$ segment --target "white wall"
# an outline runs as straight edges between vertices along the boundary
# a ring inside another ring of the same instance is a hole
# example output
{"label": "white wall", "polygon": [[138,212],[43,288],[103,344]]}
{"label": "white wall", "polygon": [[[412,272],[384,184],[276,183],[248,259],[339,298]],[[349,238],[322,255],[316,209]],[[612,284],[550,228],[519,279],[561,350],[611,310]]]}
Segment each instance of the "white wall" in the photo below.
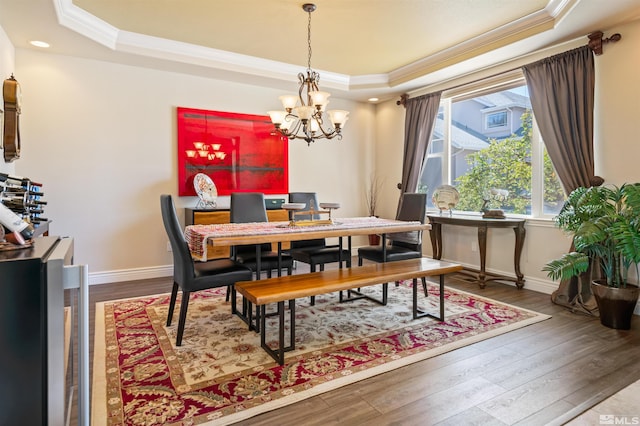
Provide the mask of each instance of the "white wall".
{"label": "white wall", "polygon": [[638,73],[640,66],[640,20],[630,24],[612,29],[610,33],[618,32],[623,36],[619,42],[605,44],[603,55],[596,57],[596,78],[595,135],[595,171],[608,183],[619,185],[625,182],[640,182],[640,139],[638,127],[638,116],[640,112],[640,77]]}
{"label": "white wall", "polygon": [[[617,43],[609,43],[604,48],[604,54],[595,58],[596,68],[596,102],[594,130],[595,160],[596,173],[604,178],[607,183],[640,182],[640,143],[638,139],[637,116],[640,111],[640,79],[637,73],[640,66],[640,20],[629,24],[607,30],[607,34],[622,33],[622,40]],[[395,186],[401,179],[402,150],[405,112],[403,107],[397,106],[396,99],[377,105],[376,130],[378,137],[376,168],[385,178],[381,216],[394,217],[399,193]],[[549,280],[541,269],[550,260],[558,257],[570,247],[570,238],[554,227],[551,221],[527,221],[527,234],[521,261],[521,269],[527,281],[526,287],[546,292],[552,292],[558,285]],[[443,258],[475,267],[479,266],[479,253],[472,251],[472,243],[477,241],[476,229],[444,225],[443,230]],[[491,229],[488,235],[487,269],[495,272],[513,274],[512,252],[514,241],[513,231],[506,229]],[[426,237],[424,245],[425,254],[432,255],[430,241]],[[474,81],[477,77],[468,75],[468,81]]]}
{"label": "white wall", "polygon": [[[0,26],[0,81],[10,77],[15,70],[15,50],[4,30]],[[8,173],[12,174],[15,173],[15,161],[11,163],[5,163],[2,150],[0,148],[0,172]],[[0,107],[4,112],[4,104]],[[0,135],[4,133],[0,131]]]}
{"label": "white wall", "polygon": [[[23,112],[22,116],[23,156],[16,164],[16,172],[43,182],[47,201],[46,216],[52,219],[51,234],[74,236],[76,243],[76,263],[88,263],[94,282],[101,281],[100,274],[108,274],[103,280],[112,281],[124,273],[126,279],[166,274],[172,261],[166,249],[167,240],[160,216],[159,197],[161,193],[177,194],[176,120],[175,110],[177,106],[263,115],[278,105],[279,91],[180,74],[17,49],[16,54],[17,71],[23,90]],[[364,214],[359,182],[363,180],[367,169],[367,153],[371,151],[373,107],[333,98],[331,106],[352,111],[342,139],[314,143],[309,148],[305,142],[290,143],[290,190],[317,191],[322,201],[341,202],[343,206],[335,216],[354,216]],[[178,207],[195,205],[196,198],[187,197],[177,200]],[[291,92],[298,90],[293,80]],[[220,204],[229,205],[227,196]]]}

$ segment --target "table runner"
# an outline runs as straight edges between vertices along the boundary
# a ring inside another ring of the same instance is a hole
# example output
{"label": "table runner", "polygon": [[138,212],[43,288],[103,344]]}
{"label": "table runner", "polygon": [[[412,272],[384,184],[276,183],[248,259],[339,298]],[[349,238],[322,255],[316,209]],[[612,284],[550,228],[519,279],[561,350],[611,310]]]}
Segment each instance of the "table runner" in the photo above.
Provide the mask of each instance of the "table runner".
{"label": "table runner", "polygon": [[290,226],[288,221],[274,222],[213,224],[207,225],[190,225],[185,228],[185,236],[194,260],[199,261],[207,261],[207,242],[209,238],[234,236],[271,235],[293,234],[298,233],[302,234],[307,232],[327,230],[345,230],[347,236],[349,230],[363,228],[380,227],[392,233],[394,227],[406,226],[408,224],[421,224],[417,221],[413,222],[392,220],[373,217],[357,217],[353,218],[336,218],[334,224],[313,226]]}

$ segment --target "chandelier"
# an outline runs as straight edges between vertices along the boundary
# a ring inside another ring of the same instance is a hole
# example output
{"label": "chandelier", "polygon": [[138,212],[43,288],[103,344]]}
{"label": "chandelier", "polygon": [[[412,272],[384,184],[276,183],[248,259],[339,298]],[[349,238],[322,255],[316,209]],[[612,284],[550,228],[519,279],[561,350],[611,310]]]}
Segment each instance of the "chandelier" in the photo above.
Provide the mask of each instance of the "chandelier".
{"label": "chandelier", "polygon": [[306,73],[299,73],[298,78],[300,86],[298,95],[284,95],[279,97],[284,107],[284,111],[268,111],[268,112],[277,132],[291,139],[303,139],[309,144],[319,139],[331,139],[335,137],[342,138],[341,131],[348,118],[349,111],[339,110],[326,110],[330,93],[319,90],[318,84],[320,77],[318,73],[311,69],[311,14],[316,8],[315,4],[307,3],[302,6],[304,11],[308,13],[308,64]]}

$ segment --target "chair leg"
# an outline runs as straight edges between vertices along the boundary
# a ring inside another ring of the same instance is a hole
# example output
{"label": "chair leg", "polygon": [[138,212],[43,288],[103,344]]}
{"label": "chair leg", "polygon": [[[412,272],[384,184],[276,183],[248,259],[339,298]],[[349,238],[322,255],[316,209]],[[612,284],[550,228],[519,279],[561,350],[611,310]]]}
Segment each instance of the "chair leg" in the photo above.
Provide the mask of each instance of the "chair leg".
{"label": "chair leg", "polygon": [[228,302],[229,302],[230,298],[231,289],[231,285],[228,285],[227,288],[226,292],[226,296],[225,301]]}
{"label": "chair leg", "polygon": [[179,288],[178,284],[174,282],[171,295],[166,325],[169,326],[171,325],[174,310],[177,297],[178,288]]}
{"label": "chair leg", "polygon": [[422,277],[422,284],[425,296],[426,297],[428,297],[428,292],[427,288],[426,277]]}
{"label": "chair leg", "polygon": [[231,289],[230,294],[231,292],[231,313],[236,315],[237,311],[237,294],[234,285],[230,285],[227,287],[227,291],[229,294],[229,289]]}
{"label": "chair leg", "polygon": [[325,266],[324,264],[320,264],[320,271],[324,271],[325,270]]}
{"label": "chair leg", "polygon": [[[310,266],[310,272],[316,272],[316,267],[315,263],[311,263]],[[315,306],[315,296],[310,296],[310,304],[311,306]]]}
{"label": "chair leg", "polygon": [[176,346],[181,346],[182,340],[185,324],[188,305],[190,294],[190,292],[183,290],[183,293],[181,303],[179,320],[176,341]]}
{"label": "chair leg", "polygon": [[363,258],[359,256],[358,259],[358,266],[362,266],[363,264]]}

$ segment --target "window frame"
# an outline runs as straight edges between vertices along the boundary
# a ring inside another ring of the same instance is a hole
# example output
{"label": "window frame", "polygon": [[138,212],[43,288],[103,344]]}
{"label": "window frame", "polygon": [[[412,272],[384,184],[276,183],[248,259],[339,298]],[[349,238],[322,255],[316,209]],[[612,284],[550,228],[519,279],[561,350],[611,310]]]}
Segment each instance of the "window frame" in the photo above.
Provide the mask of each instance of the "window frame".
{"label": "window frame", "polygon": [[[484,129],[487,131],[497,131],[507,129],[509,125],[509,111],[505,108],[501,108],[500,110],[484,112]],[[504,115],[504,123],[497,125],[489,125],[489,118],[498,114]]]}
{"label": "window frame", "polygon": [[[463,86],[450,91],[444,91],[442,95],[440,105],[443,115],[443,151],[432,155],[428,152],[425,158],[425,165],[429,158],[442,157],[442,167],[441,174],[442,184],[452,185],[451,132],[451,109],[454,102],[476,97],[486,93],[494,93],[526,85],[526,81],[521,71],[516,73],[511,73],[501,81],[489,80],[485,82],[476,82],[468,87]],[[506,213],[507,216],[536,220],[551,221],[558,213],[544,213],[544,168],[543,155],[545,146],[540,134],[533,110],[531,110],[532,120],[531,155],[532,176],[531,185],[531,214],[522,214]],[[480,212],[466,211],[459,211],[465,214],[474,215],[480,215]],[[428,213],[439,212],[436,207],[428,207]],[[504,127],[494,127],[487,129],[493,131]],[[507,127],[509,119],[508,110],[504,110],[507,114]],[[483,122],[486,128],[486,117],[483,117]],[[487,115],[497,111],[490,111]]]}

